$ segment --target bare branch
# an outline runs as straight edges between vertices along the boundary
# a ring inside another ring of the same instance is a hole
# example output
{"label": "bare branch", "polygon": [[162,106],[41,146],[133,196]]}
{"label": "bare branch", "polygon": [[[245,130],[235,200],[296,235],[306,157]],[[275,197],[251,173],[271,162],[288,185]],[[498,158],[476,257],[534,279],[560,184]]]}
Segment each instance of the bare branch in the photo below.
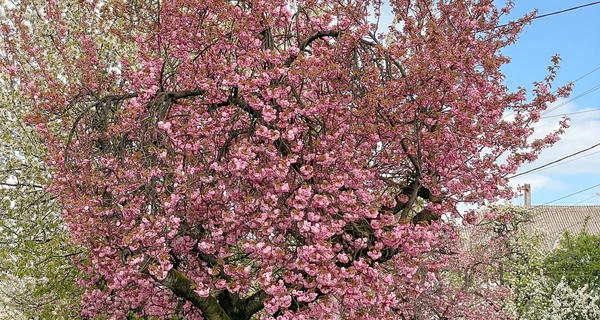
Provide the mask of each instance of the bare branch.
{"label": "bare branch", "polygon": [[319,31],[303,41],[299,46],[299,51],[303,51],[313,42],[318,39],[321,39],[327,37],[339,37],[341,33],[343,32],[330,30],[331,31]]}

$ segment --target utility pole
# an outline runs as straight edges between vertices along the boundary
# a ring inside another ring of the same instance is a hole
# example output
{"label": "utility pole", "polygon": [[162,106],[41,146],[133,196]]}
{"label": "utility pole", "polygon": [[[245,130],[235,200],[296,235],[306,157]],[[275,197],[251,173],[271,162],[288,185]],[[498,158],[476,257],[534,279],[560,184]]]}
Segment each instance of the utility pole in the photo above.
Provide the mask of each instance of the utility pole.
{"label": "utility pole", "polygon": [[531,185],[529,184],[525,184],[524,187],[524,205],[526,209],[531,208]]}

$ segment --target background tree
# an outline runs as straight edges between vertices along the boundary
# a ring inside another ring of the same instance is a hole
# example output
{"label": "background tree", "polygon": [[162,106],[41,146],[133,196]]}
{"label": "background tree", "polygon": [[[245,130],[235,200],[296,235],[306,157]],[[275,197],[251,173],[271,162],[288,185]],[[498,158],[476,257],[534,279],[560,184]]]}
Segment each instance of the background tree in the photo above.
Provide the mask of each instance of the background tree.
{"label": "background tree", "polygon": [[69,244],[67,231],[60,217],[60,211],[50,194],[43,189],[44,185],[50,182],[50,173],[43,160],[46,156],[46,150],[42,141],[33,128],[26,126],[22,121],[23,117],[32,110],[28,108],[28,104],[20,99],[18,90],[5,78],[1,79],[0,100],[0,116],[3,120],[0,124],[0,234],[0,308],[5,314],[0,316],[12,319],[30,319],[34,318],[55,319],[72,319],[77,313],[78,297],[82,293],[76,289],[75,280],[76,267],[71,260],[79,253],[80,249]]}
{"label": "background tree", "polygon": [[[498,22],[512,7],[496,8],[492,1],[391,1],[398,24],[383,34],[368,16],[372,8],[378,15],[379,1],[127,1],[103,1],[21,1],[18,6],[4,6],[2,68],[34,112],[27,119],[43,137],[49,152],[47,164],[55,171],[50,189],[56,196],[73,239],[89,251],[89,258],[78,265],[87,276],[78,282],[86,287],[82,312],[83,316],[185,317],[189,319],[312,318],[420,318],[415,302],[442,280],[440,270],[451,262],[454,228],[439,216],[458,217],[457,203],[482,203],[512,196],[506,177],[523,163],[534,160],[541,149],[553,144],[566,124],[542,139],[529,141],[533,126],[548,103],[568,94],[568,86],[550,92],[559,58],[554,58],[548,77],[535,85],[531,102],[524,91],[508,92],[500,67],[509,60],[499,51],[514,42],[530,15],[504,26]],[[470,302],[467,294],[462,303],[448,304],[447,314],[476,319],[500,312],[496,306]],[[489,286],[482,301],[496,297],[496,290]],[[513,120],[502,119],[506,108],[516,112]],[[476,213],[463,217],[466,222],[478,221]],[[500,155],[508,155],[505,165],[496,163]]]}
{"label": "background tree", "polygon": [[[32,111],[30,101],[21,95],[22,83],[10,75],[14,66],[7,66],[9,56],[2,50],[2,73],[0,77],[0,165],[0,302],[1,318],[12,319],[72,319],[78,314],[79,302],[82,292],[75,284],[77,269],[72,260],[78,256],[82,249],[69,243],[68,231],[60,217],[60,207],[54,202],[54,196],[47,192],[43,187],[51,182],[51,173],[44,160],[48,154],[42,139],[31,126],[27,126],[23,121],[24,117]],[[6,17],[2,12],[0,19],[3,23],[3,33],[6,29]],[[2,34],[5,39],[15,36],[14,34]]]}
{"label": "background tree", "polygon": [[[587,266],[580,266],[594,259],[588,257],[592,251],[576,247],[595,248],[595,242],[585,232],[577,237],[565,237],[565,246],[546,255],[540,248],[545,235],[528,226],[536,212],[512,204],[484,209],[485,217],[475,226],[469,226],[463,234],[468,235],[467,242],[471,244],[466,252],[471,252],[470,266],[485,266],[478,269],[472,268],[470,279],[503,285],[512,292],[506,296],[512,298],[503,305],[506,314],[513,315],[515,319],[532,320],[571,319],[598,319],[600,315],[599,301],[600,297],[596,289],[595,278],[591,276]],[[580,275],[576,278],[578,286],[570,286],[566,275]],[[472,288],[477,290],[479,285],[475,282],[471,282]],[[458,269],[454,268],[448,271],[455,273]],[[559,265],[554,265],[555,261],[560,261]],[[462,283],[468,278],[460,278]],[[573,245],[576,241],[580,245]],[[570,268],[576,268],[572,272]]]}
{"label": "background tree", "polygon": [[586,285],[592,288],[596,288],[600,287],[600,236],[596,235],[588,234],[585,228],[576,236],[566,233],[561,240],[559,248],[551,252],[545,259],[545,274],[557,283],[562,280],[574,289],[580,288]]}
{"label": "background tree", "polygon": [[556,320],[561,319],[584,320],[591,320],[600,318],[600,296],[596,287],[591,287],[586,284],[576,289],[572,289],[565,281],[561,280],[554,288],[550,301],[549,308],[545,310],[540,310],[539,316],[543,319]]}
{"label": "background tree", "polygon": [[[51,13],[47,1],[20,1],[18,6],[13,2],[0,1],[0,25],[3,42],[0,58],[0,116],[3,120],[0,124],[0,307],[0,318],[15,319],[75,319],[80,311],[79,304],[83,291],[76,283],[77,276],[83,276],[77,271],[76,260],[86,260],[85,250],[71,242],[67,228],[60,217],[61,209],[44,187],[50,183],[52,170],[45,162],[47,151],[43,139],[34,128],[23,121],[35,106],[30,97],[22,94],[27,87],[34,86],[40,90],[45,86],[52,87],[53,83],[49,78],[58,77],[63,81],[80,81],[76,74],[69,74],[64,68],[71,56],[56,51],[62,38],[57,35],[66,33],[93,34],[107,26],[96,21],[94,33],[83,24],[86,8],[82,6],[71,6],[75,1],[59,1],[64,29],[58,30],[46,15]],[[62,44],[65,51],[75,54],[76,43]],[[27,47],[28,41],[35,41],[36,47]],[[60,120],[56,119],[50,126],[57,125]],[[22,72],[22,76],[15,77],[16,72]],[[103,42],[112,39],[102,37]],[[35,49],[41,50],[33,55]],[[40,60],[38,54],[44,57]]]}

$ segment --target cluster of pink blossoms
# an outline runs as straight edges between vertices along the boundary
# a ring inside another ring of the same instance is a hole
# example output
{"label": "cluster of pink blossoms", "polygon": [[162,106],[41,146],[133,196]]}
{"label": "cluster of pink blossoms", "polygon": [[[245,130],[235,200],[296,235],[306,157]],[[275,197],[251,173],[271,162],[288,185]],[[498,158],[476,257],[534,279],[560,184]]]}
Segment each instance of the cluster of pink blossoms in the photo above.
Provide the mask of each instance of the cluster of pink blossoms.
{"label": "cluster of pink blossoms", "polygon": [[[500,68],[509,60],[499,51],[513,42],[532,14],[506,26],[499,21],[511,7],[498,9],[491,0],[390,1],[397,23],[384,32],[368,14],[382,2],[363,0],[231,1],[82,1],[74,3],[59,0],[45,4],[23,3],[21,9],[7,9],[6,44],[0,50],[12,59],[10,67],[3,65],[10,79],[23,84],[22,93],[36,109],[29,119],[46,141],[55,182],[48,189],[56,194],[74,241],[88,250],[80,262],[86,294],[81,315],[120,318],[133,314],[139,317],[202,319],[387,319],[458,318],[481,319],[503,315],[501,304],[509,291],[460,278],[466,268],[459,258],[467,256],[451,222],[461,214],[455,208],[461,202],[480,204],[512,196],[506,177],[553,143],[566,125],[542,139],[530,141],[532,126],[548,103],[568,94],[568,86],[553,94],[548,91],[556,63],[545,83],[537,83],[533,101],[525,101],[525,92],[508,92]],[[28,20],[45,26],[53,41],[27,36]],[[507,107],[516,113],[513,121],[502,118]],[[508,155],[505,165],[496,161],[501,155]],[[463,221],[478,220],[473,214]]]}

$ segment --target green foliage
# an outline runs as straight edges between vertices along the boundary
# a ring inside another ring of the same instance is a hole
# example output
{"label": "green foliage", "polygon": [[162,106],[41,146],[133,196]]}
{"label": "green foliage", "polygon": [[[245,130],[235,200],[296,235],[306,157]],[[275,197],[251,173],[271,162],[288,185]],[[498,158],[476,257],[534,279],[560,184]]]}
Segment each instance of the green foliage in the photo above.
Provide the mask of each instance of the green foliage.
{"label": "green foliage", "polygon": [[494,219],[482,223],[495,237],[502,236],[499,252],[504,253],[502,282],[509,286],[514,294],[514,300],[505,307],[520,320],[589,320],[600,319],[600,296],[598,292],[598,272],[600,264],[600,237],[583,232],[576,237],[566,234],[561,243],[561,248],[545,255],[540,247],[545,234],[530,229],[526,223],[536,216],[521,207],[509,206],[490,208],[496,212]]}
{"label": "green foliage", "polygon": [[40,139],[34,129],[24,124],[23,117],[30,111],[28,105],[21,101],[17,90],[9,85],[8,79],[4,78],[0,82],[5,84],[0,93],[0,138],[0,318],[13,319],[74,319],[77,315],[76,310],[80,294],[74,276],[77,271],[71,259],[79,254],[79,249],[69,244],[68,235],[60,218],[60,211],[50,194],[42,187],[48,182],[50,175],[43,161],[46,152]]}
{"label": "green foliage", "polygon": [[600,287],[600,236],[588,234],[585,228],[580,234],[576,236],[566,233],[560,241],[560,248],[554,251],[547,256],[545,260],[545,274],[556,282],[560,281],[564,278],[565,282],[574,289],[580,288],[586,285],[593,287]]}

